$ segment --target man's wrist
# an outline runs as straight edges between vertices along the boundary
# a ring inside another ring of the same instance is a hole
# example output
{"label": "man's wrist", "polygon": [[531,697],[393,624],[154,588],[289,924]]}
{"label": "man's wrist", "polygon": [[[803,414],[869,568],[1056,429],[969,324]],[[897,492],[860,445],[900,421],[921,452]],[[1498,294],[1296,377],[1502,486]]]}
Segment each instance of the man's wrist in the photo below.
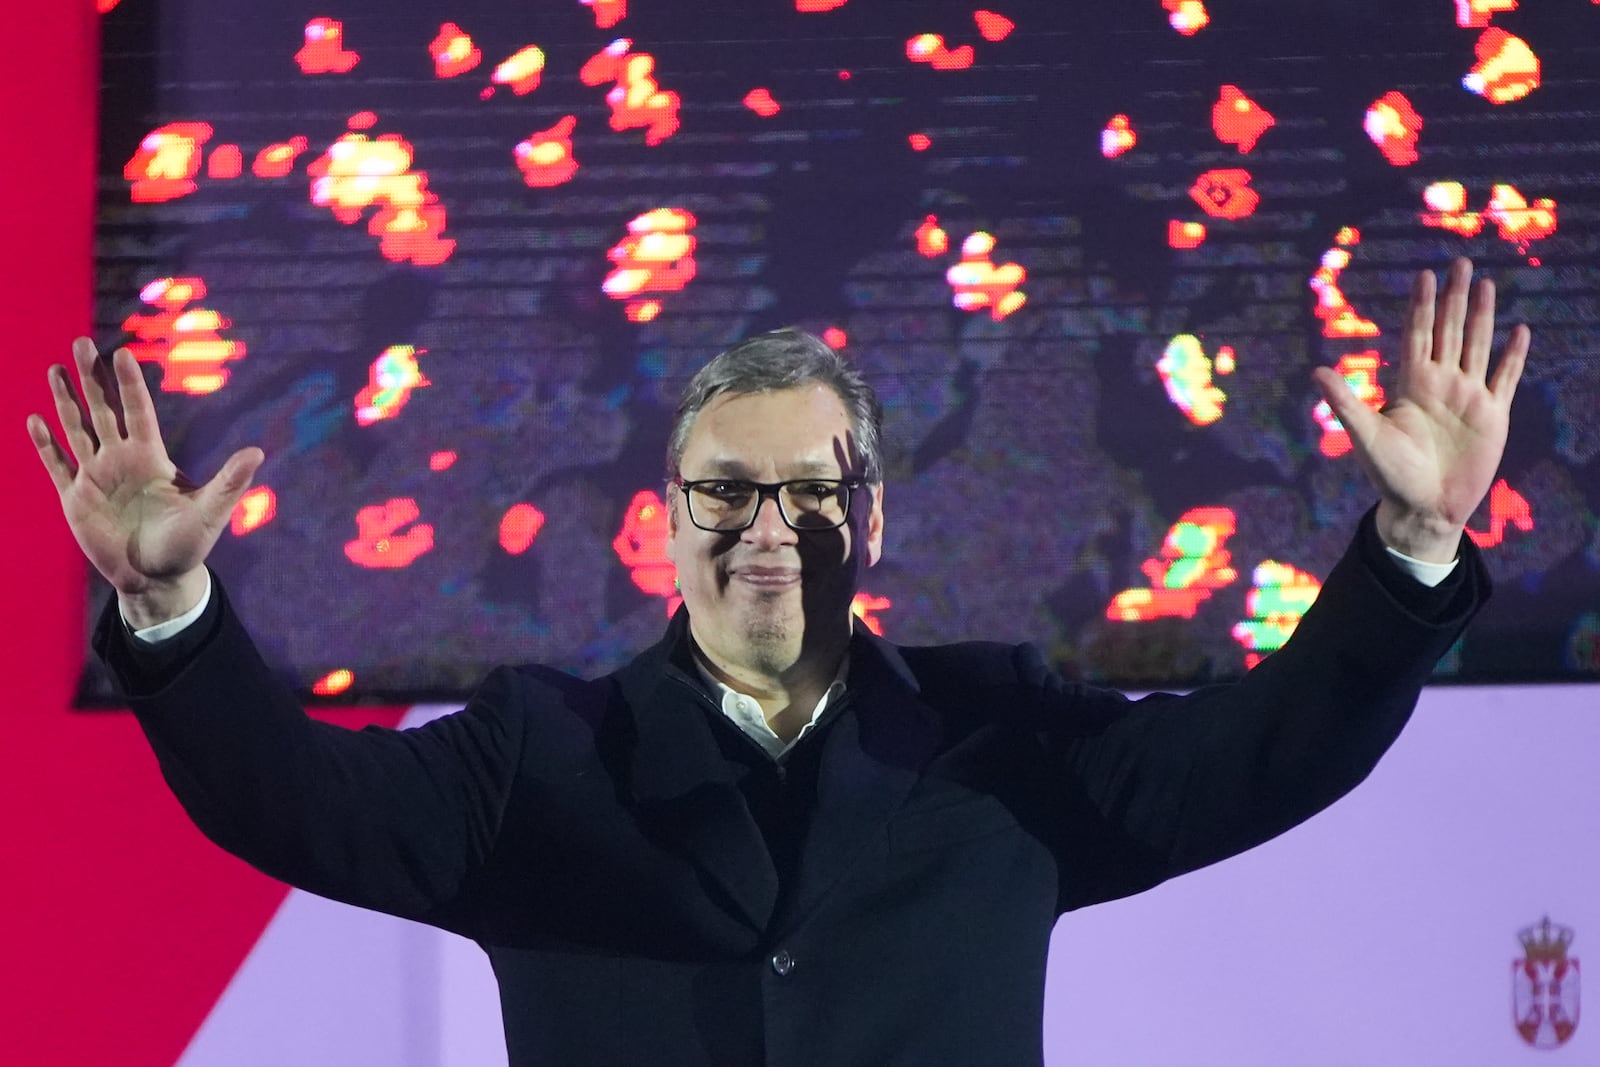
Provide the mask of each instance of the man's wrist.
{"label": "man's wrist", "polygon": [[205,567],[201,566],[170,582],[156,583],[137,594],[118,594],[119,612],[126,625],[134,632],[146,631],[178,620],[204,606],[210,592],[210,576]]}
{"label": "man's wrist", "polygon": [[1434,564],[1449,564],[1458,558],[1462,527],[1432,516],[1401,513],[1399,509],[1384,501],[1379,504],[1375,518],[1377,534],[1385,546],[1415,561]]}

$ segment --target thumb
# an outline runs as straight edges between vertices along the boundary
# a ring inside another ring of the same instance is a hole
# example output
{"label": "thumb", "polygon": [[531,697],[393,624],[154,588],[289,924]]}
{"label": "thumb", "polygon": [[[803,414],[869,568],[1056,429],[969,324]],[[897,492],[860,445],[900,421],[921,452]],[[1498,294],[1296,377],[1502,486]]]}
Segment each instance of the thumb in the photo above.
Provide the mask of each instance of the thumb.
{"label": "thumb", "polygon": [[1359,455],[1366,456],[1370,450],[1369,446],[1381,429],[1382,417],[1359,398],[1342,376],[1330,367],[1318,367],[1313,372],[1313,378],[1325,400],[1348,434]]}
{"label": "thumb", "polygon": [[239,500],[251,484],[256,472],[265,460],[264,452],[258,447],[250,446],[237,451],[228,458],[215,476],[198,490],[197,497],[207,517],[217,524],[225,523]]}

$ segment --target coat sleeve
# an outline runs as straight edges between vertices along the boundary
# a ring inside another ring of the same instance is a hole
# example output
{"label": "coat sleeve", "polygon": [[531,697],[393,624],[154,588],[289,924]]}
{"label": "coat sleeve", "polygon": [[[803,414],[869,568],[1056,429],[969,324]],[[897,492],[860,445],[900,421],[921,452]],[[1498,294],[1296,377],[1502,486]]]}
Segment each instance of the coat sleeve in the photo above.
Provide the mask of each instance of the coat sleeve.
{"label": "coat sleeve", "polygon": [[120,681],[171,789],[197,826],[214,842],[272,876],[319,895],[468,933],[458,920],[460,900],[493,848],[515,780],[522,740],[518,674],[503,667],[489,676],[464,710],[412,730],[347,729],[308,718],[286,685],[264,663],[216,583],[216,601],[179,657],[140,650],[126,633],[112,601],[96,629],[95,646]]}
{"label": "coat sleeve", "polygon": [[1359,537],[1332,572],[1290,640],[1236,683],[1206,687],[1186,695],[1156,694],[1134,702],[1108,691],[1064,682],[1029,645],[1016,650],[1016,668],[1037,701],[1033,720],[1054,785],[1063,910],[1126,895],[1258,845],[1321,811],[1365,779],[1405,725],[1432,670],[1488,595],[1488,577],[1474,547],[1463,538],[1461,563],[1444,585],[1431,591],[1404,574],[1384,553],[1368,514]]}

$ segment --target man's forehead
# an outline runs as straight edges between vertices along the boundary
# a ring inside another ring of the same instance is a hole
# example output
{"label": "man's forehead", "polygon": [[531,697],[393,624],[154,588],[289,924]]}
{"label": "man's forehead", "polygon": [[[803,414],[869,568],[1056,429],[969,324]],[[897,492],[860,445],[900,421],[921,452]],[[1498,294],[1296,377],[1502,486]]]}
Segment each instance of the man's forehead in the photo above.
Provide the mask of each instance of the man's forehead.
{"label": "man's forehead", "polygon": [[810,383],[789,389],[717,396],[696,418],[685,441],[684,459],[692,462],[697,471],[730,476],[753,476],[775,464],[784,468],[787,477],[836,476],[859,469],[851,418],[837,394],[821,383]]}

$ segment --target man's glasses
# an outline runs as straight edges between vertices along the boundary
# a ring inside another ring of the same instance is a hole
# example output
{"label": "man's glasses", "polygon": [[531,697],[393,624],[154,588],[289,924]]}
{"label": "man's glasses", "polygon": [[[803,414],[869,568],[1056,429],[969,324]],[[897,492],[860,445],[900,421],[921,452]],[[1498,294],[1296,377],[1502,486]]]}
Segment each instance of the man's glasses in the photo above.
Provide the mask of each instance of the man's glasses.
{"label": "man's glasses", "polygon": [[679,476],[672,479],[685,498],[690,521],[698,528],[714,532],[740,532],[753,525],[762,501],[769,496],[776,499],[782,519],[793,530],[806,532],[833,530],[847,521],[852,492],[865,484],[861,479],[797,479],[776,483],[762,483],[731,479],[707,479],[688,481]]}

